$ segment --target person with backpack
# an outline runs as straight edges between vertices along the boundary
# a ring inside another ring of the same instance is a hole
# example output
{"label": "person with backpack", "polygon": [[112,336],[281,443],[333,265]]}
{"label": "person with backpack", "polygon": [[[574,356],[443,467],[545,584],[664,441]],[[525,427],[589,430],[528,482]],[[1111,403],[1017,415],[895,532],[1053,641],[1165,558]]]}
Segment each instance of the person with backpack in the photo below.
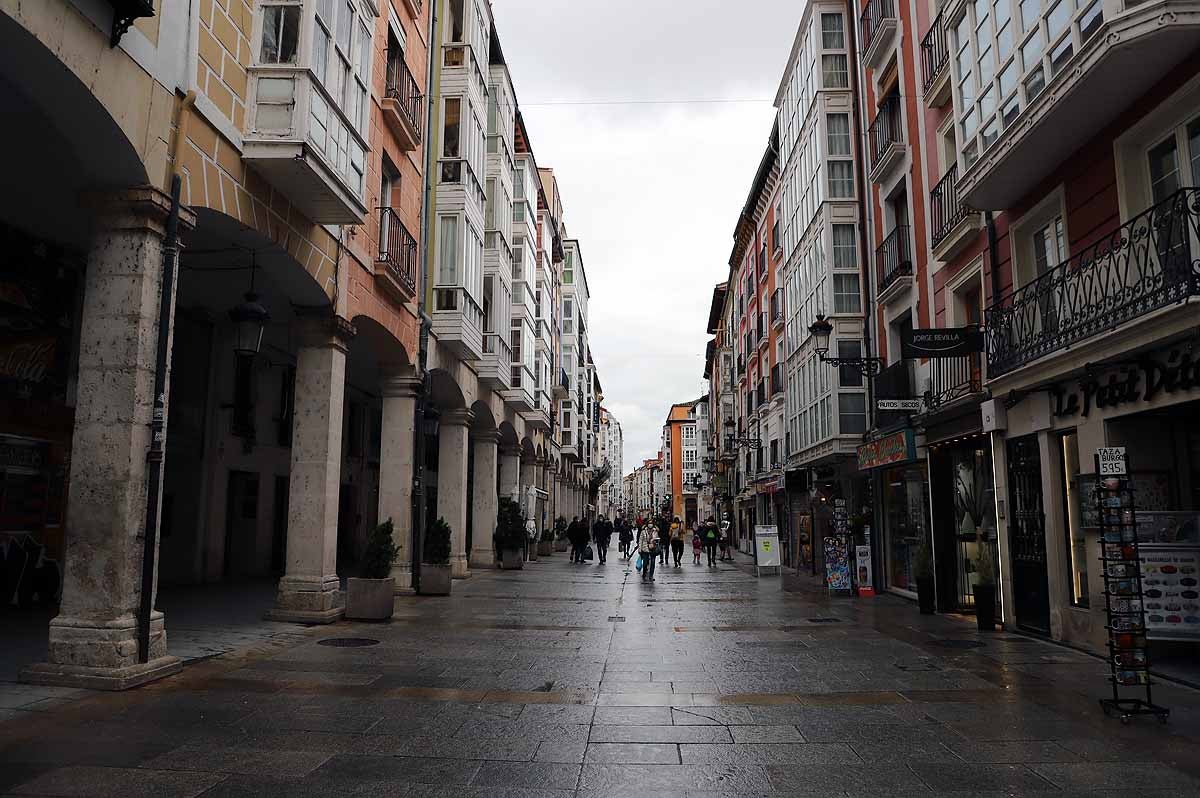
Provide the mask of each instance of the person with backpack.
{"label": "person with backpack", "polygon": [[703,547],[707,556],[707,565],[710,567],[716,567],[717,548],[720,537],[720,533],[714,520],[710,517],[705,524],[702,535],[702,539]]}
{"label": "person with backpack", "polygon": [[684,548],[684,538],[686,531],[683,524],[678,516],[675,516],[669,528],[671,555],[676,568],[681,567],[681,561]]}
{"label": "person with backpack", "polygon": [[660,545],[659,531],[653,523],[647,523],[642,529],[639,535],[638,546],[642,565],[641,570],[642,581],[654,581],[654,571]]}

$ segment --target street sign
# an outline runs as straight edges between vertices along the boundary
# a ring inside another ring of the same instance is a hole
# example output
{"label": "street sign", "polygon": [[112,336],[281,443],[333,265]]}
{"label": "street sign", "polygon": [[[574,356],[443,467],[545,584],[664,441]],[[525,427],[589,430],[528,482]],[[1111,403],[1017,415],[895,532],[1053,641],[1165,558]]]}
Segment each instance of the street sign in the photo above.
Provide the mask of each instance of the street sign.
{"label": "street sign", "polygon": [[920,411],[922,406],[922,400],[918,398],[910,399],[876,399],[876,408],[881,411]]}
{"label": "street sign", "polygon": [[1100,476],[1127,476],[1126,451],[1125,447],[1102,447],[1098,449],[1099,472]]}

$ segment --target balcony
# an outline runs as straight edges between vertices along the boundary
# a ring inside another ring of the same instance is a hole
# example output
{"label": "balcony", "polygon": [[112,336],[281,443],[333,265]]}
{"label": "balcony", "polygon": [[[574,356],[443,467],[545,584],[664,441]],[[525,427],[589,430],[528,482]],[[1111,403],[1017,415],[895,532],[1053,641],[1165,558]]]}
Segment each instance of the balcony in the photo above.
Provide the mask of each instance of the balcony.
{"label": "balcony", "polygon": [[380,209],[379,251],[375,263],[375,282],[402,302],[410,300],[416,295],[418,268],[418,244],[393,209],[385,207]]}
{"label": "balcony", "polygon": [[366,140],[306,67],[272,65],[250,68],[249,127],[243,140],[243,160],[276,188],[309,220],[318,224],[362,224],[368,212],[362,199],[367,147]]}
{"label": "balcony", "polygon": [[883,241],[876,251],[877,278],[878,282],[877,294],[879,302],[885,302],[895,297],[912,284],[913,276],[913,265],[911,257],[910,226],[902,225],[896,227]]}
{"label": "balcony", "polygon": [[974,239],[981,228],[981,215],[964,204],[959,197],[957,189],[958,177],[958,165],[954,164],[930,192],[932,225],[931,240],[934,257],[940,261],[948,261]]}
{"label": "balcony", "polygon": [[744,377],[746,370],[746,362],[745,355],[738,355],[737,360],[737,373],[739,378]]}
{"label": "balcony", "polygon": [[432,315],[432,330],[440,342],[451,348],[461,359],[471,362],[482,361],[484,353],[483,312],[477,301],[461,286],[434,286],[434,311]]}
{"label": "balcony", "polygon": [[993,379],[1039,359],[1174,304],[1200,296],[1200,273],[1193,264],[1200,255],[1200,189],[1187,187],[1145,211],[1082,252],[1007,294],[985,312],[989,379]]}
{"label": "balcony", "polygon": [[535,378],[532,371],[522,363],[512,363],[510,369],[510,388],[502,391],[502,399],[519,413],[527,413],[535,410],[537,405],[535,394]]}
{"label": "balcony", "polygon": [[929,360],[930,376],[930,387],[925,396],[926,407],[932,411],[964,397],[971,396],[982,392],[982,359],[979,353],[949,358],[933,358]]}
{"label": "balcony", "polygon": [[951,101],[951,84],[949,64],[949,52],[946,33],[943,23],[943,10],[939,11],[921,42],[920,48],[923,88],[925,103],[928,108],[941,108]]}
{"label": "balcony", "polygon": [[772,398],[783,395],[784,390],[783,364],[777,364],[771,368],[770,377],[771,394]]}
{"label": "balcony", "polygon": [[771,296],[770,305],[771,322],[773,326],[783,327],[785,320],[784,307],[785,303],[782,289],[777,289]]}
{"label": "balcony", "polygon": [[757,408],[760,409],[766,404],[768,397],[766,389],[766,380],[760,380],[756,387],[755,394],[755,403]]}
{"label": "balcony", "polygon": [[892,177],[902,164],[906,153],[905,136],[901,103],[898,95],[890,95],[881,103],[869,129],[869,147],[871,159],[870,179],[873,183],[882,184]]}
{"label": "balcony", "polygon": [[552,392],[555,399],[562,400],[569,398],[570,394],[570,382],[569,377],[565,369],[560,369],[560,373],[559,380],[553,386]]}
{"label": "balcony", "polygon": [[424,99],[420,88],[404,60],[403,52],[388,50],[385,92],[381,105],[385,122],[396,138],[401,150],[409,151],[417,149],[422,140],[422,132]]}
{"label": "balcony", "polygon": [[511,346],[506,336],[498,333],[485,333],[483,337],[483,358],[477,365],[479,381],[496,391],[507,391],[511,385],[512,355]]}
{"label": "balcony", "polygon": [[897,43],[898,19],[896,14],[894,0],[870,0],[860,19],[860,38],[863,54],[863,62],[866,67],[877,70],[885,66]]}
{"label": "balcony", "polygon": [[983,210],[1007,209],[1016,204],[1070,157],[1092,132],[1101,131],[1153,87],[1196,48],[1200,0],[1109,0],[1094,14],[1077,14],[1063,42],[1072,46],[1057,64],[1045,55],[1046,85],[1034,97],[1021,90],[1025,102],[998,137],[963,175],[958,191],[970,206]]}

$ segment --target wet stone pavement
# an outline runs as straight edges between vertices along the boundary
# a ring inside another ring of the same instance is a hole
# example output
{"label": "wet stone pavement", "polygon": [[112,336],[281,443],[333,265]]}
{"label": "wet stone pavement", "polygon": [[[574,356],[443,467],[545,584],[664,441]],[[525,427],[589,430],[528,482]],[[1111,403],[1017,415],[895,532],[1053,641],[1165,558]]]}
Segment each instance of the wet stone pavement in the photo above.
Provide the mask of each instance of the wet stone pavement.
{"label": "wet stone pavement", "polygon": [[[660,569],[655,583],[646,584],[613,553],[606,565],[571,565],[561,553],[516,571],[480,573],[454,585],[453,597],[400,599],[394,622],[314,628],[192,664],[179,676],[126,694],[85,694],[42,712],[11,712],[0,719],[0,795],[109,796],[477,796],[566,798],[570,796],[1010,796],[1200,796],[1200,693],[1164,684],[1157,696],[1173,710],[1169,725],[1139,718],[1127,726],[1103,717],[1096,700],[1103,694],[1105,665],[1091,656],[1009,633],[980,636],[969,619],[919,616],[912,604],[893,597],[828,600],[808,581],[793,576],[755,578],[747,560],[713,569],[693,566]],[[358,648],[322,645],[332,638],[368,638],[379,643]]]}

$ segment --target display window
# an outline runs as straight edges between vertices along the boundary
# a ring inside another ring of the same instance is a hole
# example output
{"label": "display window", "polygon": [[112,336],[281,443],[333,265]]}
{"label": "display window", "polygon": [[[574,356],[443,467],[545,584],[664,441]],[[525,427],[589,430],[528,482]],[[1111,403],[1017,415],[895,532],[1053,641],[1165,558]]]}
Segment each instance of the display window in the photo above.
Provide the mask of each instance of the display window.
{"label": "display window", "polygon": [[892,589],[915,594],[917,589],[916,582],[917,559],[921,544],[928,541],[928,486],[924,461],[886,469],[882,475],[882,496],[887,584]]}

